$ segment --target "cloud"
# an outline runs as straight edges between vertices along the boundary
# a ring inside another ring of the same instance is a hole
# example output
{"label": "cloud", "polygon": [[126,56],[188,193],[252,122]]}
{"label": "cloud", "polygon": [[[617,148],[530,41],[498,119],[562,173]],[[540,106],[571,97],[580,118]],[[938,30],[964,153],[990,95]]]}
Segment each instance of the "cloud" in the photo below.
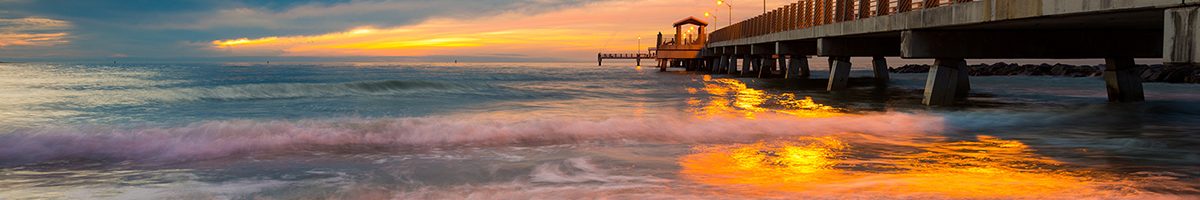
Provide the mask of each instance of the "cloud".
{"label": "cloud", "polygon": [[25,17],[27,18],[6,19],[0,18],[0,32],[27,31],[61,30],[68,28],[72,25],[68,22],[60,20],[32,17]]}
{"label": "cloud", "polygon": [[10,19],[0,18],[0,48],[19,46],[50,46],[63,44],[69,42],[68,38],[69,34],[65,30],[71,27],[71,23],[65,21],[52,19],[33,17],[27,17],[25,18],[14,18]]}

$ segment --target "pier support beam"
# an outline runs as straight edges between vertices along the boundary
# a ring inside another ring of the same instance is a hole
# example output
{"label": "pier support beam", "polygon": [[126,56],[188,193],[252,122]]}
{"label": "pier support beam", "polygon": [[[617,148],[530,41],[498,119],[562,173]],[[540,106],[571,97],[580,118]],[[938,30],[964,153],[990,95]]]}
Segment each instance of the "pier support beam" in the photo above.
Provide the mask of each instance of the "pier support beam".
{"label": "pier support beam", "polygon": [[[935,60],[934,66],[929,71],[924,93],[923,105],[953,105],[959,96],[965,96],[958,93],[967,93],[960,88],[960,82],[968,79],[964,70],[968,68],[965,59],[957,58],[939,58]],[[969,90],[969,88],[964,89]]]}
{"label": "pier support beam", "polygon": [[743,72],[742,76],[754,75],[755,70],[761,71],[761,69],[763,65],[763,61],[764,59],[760,57],[753,57],[751,63],[751,69],[746,71],[747,72]]}
{"label": "pier support beam", "polygon": [[741,69],[738,74],[743,76],[747,74],[750,69],[754,59],[749,55],[745,55],[742,60],[742,64]]}
{"label": "pier support beam", "polygon": [[784,74],[780,77],[786,77],[786,72],[787,74],[788,67],[790,64],[788,58],[787,60],[788,55],[779,55],[778,60],[778,64],[776,70],[777,70]]}
{"label": "pier support beam", "polygon": [[1166,9],[1165,14],[1164,34],[1163,39],[1164,63],[1168,65],[1190,65],[1195,66],[1200,64],[1200,7],[1186,7],[1182,8],[1176,8]]}
{"label": "pier support beam", "polygon": [[785,79],[795,79],[808,78],[811,74],[809,67],[807,56],[799,55],[793,55],[788,59],[790,59],[785,77]]}
{"label": "pier support beam", "polygon": [[762,63],[759,68],[757,77],[760,78],[767,78],[769,77],[777,62],[773,56],[771,55],[767,55],[762,59]]}
{"label": "pier support beam", "polygon": [[877,84],[885,84],[890,81],[889,71],[886,58],[882,56],[875,56],[872,61],[873,65],[873,71],[875,80]]}
{"label": "pier support beam", "polygon": [[722,56],[717,59],[719,59],[718,62],[719,64],[718,69],[715,70],[715,73],[723,73],[728,69],[729,61],[729,56],[725,55],[722,55]]}
{"label": "pier support beam", "polygon": [[1141,82],[1141,78],[1137,73],[1135,63],[1133,58],[1106,58],[1106,70],[1103,75],[1107,85],[1108,99],[1111,102],[1139,102],[1144,101],[1143,87]]}
{"label": "pier support beam", "polygon": [[738,57],[735,55],[730,55],[726,61],[727,62],[725,68],[721,71],[725,74],[734,74],[738,68],[739,63],[738,61]]}
{"label": "pier support beam", "polygon": [[1094,58],[1113,57],[1154,58],[1163,57],[1162,32],[1158,30],[1118,29],[1114,30],[1050,30],[1038,31],[1020,30],[1016,31],[1004,30],[965,30],[959,31],[915,30],[902,32],[901,58],[957,58],[974,59],[1038,58],[1051,59]]}
{"label": "pier support beam", "polygon": [[842,90],[846,88],[848,83],[850,70],[852,66],[850,61],[850,57],[831,57],[830,59],[831,63],[830,76],[828,80],[827,91],[833,91]]}

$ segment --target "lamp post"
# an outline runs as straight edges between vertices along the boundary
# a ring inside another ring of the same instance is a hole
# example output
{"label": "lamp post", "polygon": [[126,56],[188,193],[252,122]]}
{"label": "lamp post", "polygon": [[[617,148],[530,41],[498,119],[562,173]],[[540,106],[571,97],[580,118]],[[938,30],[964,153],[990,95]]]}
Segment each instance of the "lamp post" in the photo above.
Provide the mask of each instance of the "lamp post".
{"label": "lamp post", "polygon": [[732,8],[731,4],[728,3],[723,0],[717,0],[717,5],[726,5],[729,11],[728,12],[728,22],[731,27],[732,24]]}
{"label": "lamp post", "polygon": [[641,41],[642,37],[639,36],[637,37],[638,43],[637,49],[635,49],[635,55],[638,57],[640,57],[641,47]]}

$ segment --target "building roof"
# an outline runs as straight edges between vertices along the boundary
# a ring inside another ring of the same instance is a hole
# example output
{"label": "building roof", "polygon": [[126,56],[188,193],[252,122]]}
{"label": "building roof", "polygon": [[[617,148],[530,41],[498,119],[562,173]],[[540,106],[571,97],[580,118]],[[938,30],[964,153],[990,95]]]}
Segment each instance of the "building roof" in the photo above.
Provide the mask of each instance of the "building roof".
{"label": "building roof", "polygon": [[682,25],[689,24],[701,26],[706,26],[709,24],[696,18],[691,16],[690,16],[686,18],[674,23],[673,26],[677,27]]}

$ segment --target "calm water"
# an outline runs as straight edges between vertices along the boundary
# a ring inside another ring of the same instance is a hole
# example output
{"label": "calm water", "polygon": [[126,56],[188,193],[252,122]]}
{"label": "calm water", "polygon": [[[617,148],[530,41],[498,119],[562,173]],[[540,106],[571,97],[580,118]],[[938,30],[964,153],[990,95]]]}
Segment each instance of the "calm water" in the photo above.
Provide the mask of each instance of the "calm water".
{"label": "calm water", "polygon": [[[1043,199],[1200,199],[1200,85],[1146,84],[1147,103],[1107,104],[1100,78],[1012,77],[972,77],[973,94],[966,106],[932,108],[919,105],[925,74],[894,74],[889,88],[874,87],[869,79],[854,79],[850,91],[825,93],[823,80],[796,83],[675,72],[659,73],[657,69],[580,64],[346,64],[25,64],[0,64],[0,199],[465,199],[789,199],[901,198],[944,199],[1038,198]],[[867,77],[870,71],[854,71],[854,76]]]}

